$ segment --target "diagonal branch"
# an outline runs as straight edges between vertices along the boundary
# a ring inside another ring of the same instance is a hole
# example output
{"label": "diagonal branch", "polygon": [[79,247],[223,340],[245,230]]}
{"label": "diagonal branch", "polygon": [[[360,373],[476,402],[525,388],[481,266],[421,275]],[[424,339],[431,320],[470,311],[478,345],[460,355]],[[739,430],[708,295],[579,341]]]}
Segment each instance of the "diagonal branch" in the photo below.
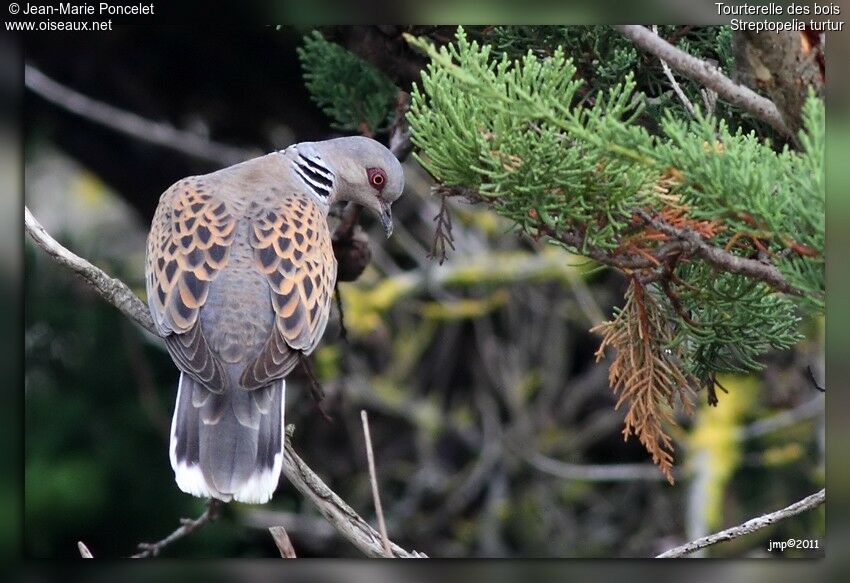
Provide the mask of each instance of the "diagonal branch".
{"label": "diagonal branch", "polygon": [[817,507],[825,502],[825,488],[783,509],[757,517],[747,521],[742,524],[695,540],[669,550],[657,556],[656,558],[678,558],[695,552],[701,549],[751,533],[764,528],[782,520],[787,519]]}
{"label": "diagonal branch", "polygon": [[164,538],[154,543],[138,543],[139,552],[133,555],[131,558],[142,558],[157,557],[162,550],[173,543],[187,536],[207,523],[215,521],[218,517],[218,512],[222,503],[215,499],[210,499],[204,512],[196,519],[185,518],[181,519],[181,526]]}
{"label": "diagonal branch", "polygon": [[122,281],[111,277],[101,270],[59,244],[44,228],[32,214],[29,209],[25,206],[25,230],[37,245],[57,262],[78,275],[102,297],[117,308],[128,318],[153,334],[159,336],[148,308]]}
{"label": "diagonal branch", "polygon": [[[383,546],[381,535],[373,528],[319,478],[296,453],[287,438],[284,460],[284,474],[289,481],[318,508],[320,512],[336,529],[340,534],[368,556],[376,558],[386,556]],[[407,551],[390,541],[391,556],[398,558],[423,558],[427,556],[416,551]]]}
{"label": "diagonal branch", "polygon": [[[697,233],[690,230],[676,228],[657,216],[643,209],[635,209],[634,214],[646,224],[666,235],[670,239],[655,249],[653,255],[639,255],[589,247],[585,247],[583,234],[577,229],[557,231],[541,222],[536,226],[539,233],[573,248],[578,253],[601,263],[627,272],[654,268],[664,263],[667,258],[684,253],[697,257],[724,271],[743,275],[764,282],[777,291],[800,297],[805,296],[805,292],[787,282],[783,275],[775,265],[768,263],[735,255],[719,247],[714,246],[707,242]],[[491,205],[491,201],[473,189],[457,186],[441,186],[434,190],[441,197],[462,197],[472,203],[483,202]]]}
{"label": "diagonal branch", "polygon": [[66,110],[99,124],[146,142],[181,152],[200,159],[227,166],[249,159],[255,155],[249,150],[215,142],[196,134],[180,130],[166,123],[156,122],[89,97],[59,83],[31,65],[25,65],[25,84],[27,88],[44,99]]}
{"label": "diagonal branch", "polygon": [[285,528],[282,526],[273,526],[268,529],[280,553],[282,558],[297,558],[294,548]]}
{"label": "diagonal branch", "polygon": [[744,275],[765,282],[777,291],[797,296],[805,296],[804,292],[788,283],[779,270],[774,265],[756,260],[737,256],[723,249],[710,245],[697,233],[689,230],[677,229],[659,218],[642,209],[638,209],[634,212],[647,224],[659,231],[685,244],[686,251],[725,271]]}
{"label": "diagonal branch", "polygon": [[716,67],[675,47],[644,26],[636,25],[617,25],[615,29],[642,49],[665,61],[675,71],[701,84],[717,93],[720,98],[735,106],[739,107],[767,123],[782,134],[793,138],[793,133],[786,123],[780,111],[774,102],[759,95],[749,88],[735,82],[726,76]]}
{"label": "diagonal branch", "polygon": [[[289,482],[312,502],[341,535],[370,557],[385,556],[380,534],[375,530],[320,479],[296,453],[288,438],[285,445],[283,472]],[[97,267],[63,247],[46,231],[29,210],[25,207],[25,230],[35,243],[39,247],[60,264],[78,275],[103,298],[118,309],[127,317],[156,336],[160,336],[144,303],[121,281],[111,277]],[[402,558],[425,557],[422,553],[408,551],[390,542],[392,556]],[[174,536],[179,530],[163,540]]]}
{"label": "diagonal branch", "polygon": [[[676,80],[674,75],[666,61],[663,58],[659,59],[663,72],[670,82],[675,93],[688,112],[692,117],[696,117],[696,113],[693,105],[690,100],[685,94],[681,87]],[[657,35],[657,26],[653,24],[652,33]]]}

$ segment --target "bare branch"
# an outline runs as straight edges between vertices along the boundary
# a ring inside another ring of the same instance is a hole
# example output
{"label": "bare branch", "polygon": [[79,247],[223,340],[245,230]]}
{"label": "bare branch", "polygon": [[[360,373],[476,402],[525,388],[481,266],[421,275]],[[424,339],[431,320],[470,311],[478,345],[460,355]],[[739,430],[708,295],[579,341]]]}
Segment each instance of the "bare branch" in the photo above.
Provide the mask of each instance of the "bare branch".
{"label": "bare branch", "polygon": [[361,409],[361,418],[362,422],[367,455],[368,468],[374,504],[379,526],[379,530],[386,557],[392,557],[392,553],[388,539],[379,491],[375,466],[367,412]]}
{"label": "bare branch", "polygon": [[84,259],[73,253],[58,243],[43,227],[32,214],[29,209],[25,206],[25,230],[37,245],[60,264],[69,269],[81,277],[102,297],[117,308],[127,317],[153,334],[159,336],[147,306],[121,281],[111,277],[101,270]]}
{"label": "bare branch", "polygon": [[[651,269],[663,264],[668,257],[681,254],[699,257],[715,267],[727,272],[740,274],[765,283],[777,291],[800,297],[806,296],[806,292],[788,283],[777,267],[768,263],[735,255],[724,249],[710,244],[694,231],[675,228],[660,218],[643,209],[637,209],[633,212],[648,225],[668,236],[671,239],[654,250],[654,256],[630,254],[585,246],[582,233],[577,230],[557,231],[541,222],[537,227],[540,234],[561,242],[575,249],[581,254],[603,264],[627,271]],[[471,202],[491,203],[473,189],[456,186],[441,186],[434,191],[442,196],[460,196]]]}
{"label": "bare branch", "polygon": [[742,524],[695,540],[669,550],[657,556],[656,558],[678,558],[695,552],[701,549],[751,533],[781,521],[818,507],[825,502],[825,488],[783,509],[748,520]]}
{"label": "bare branch", "polygon": [[282,558],[296,558],[297,556],[288,534],[283,526],[274,526],[269,528],[270,533],[273,538],[275,543],[279,550]]}
{"label": "bare branch", "polygon": [[202,136],[179,130],[168,124],[152,121],[135,114],[93,99],[55,81],[31,65],[25,65],[25,86],[44,99],[72,113],[140,140],[168,148],[200,159],[227,166],[252,158],[257,154],[249,150],[214,142]]}
{"label": "bare branch", "polygon": [[[380,535],[321,480],[293,450],[288,439],[285,446],[283,471],[288,480],[317,507],[341,535],[369,556],[378,557],[385,556]],[[29,211],[25,208],[25,229],[38,246],[60,264],[78,274],[102,297],[117,308],[126,316],[153,334],[160,336],[144,303],[122,282],[109,276],[86,260],[69,251],[52,238]],[[182,531],[187,528],[190,532],[199,526],[185,524],[168,537],[146,549],[148,554],[139,553],[145,557],[187,533]],[[416,558],[427,556],[414,550],[409,552],[390,542],[392,556],[402,558]]]}
{"label": "bare branch", "polygon": [[[368,556],[377,558],[386,556],[380,534],[376,531],[318,477],[296,453],[287,438],[283,468],[284,474],[289,481],[318,508],[321,513],[336,529],[340,534]],[[423,558],[427,555],[414,551],[407,551],[390,541],[391,556],[398,558]]]}
{"label": "bare branch", "polygon": [[780,272],[774,265],[767,263],[734,255],[722,249],[709,244],[698,234],[692,231],[677,229],[659,218],[653,216],[645,210],[640,209],[635,211],[645,222],[657,230],[686,244],[690,253],[699,257],[711,264],[728,272],[741,274],[765,282],[777,291],[797,296],[805,296],[804,292],[788,283]]}
{"label": "bare branch", "polygon": [[[668,64],[663,58],[659,58],[663,71],[669,80],[674,91],[677,96],[692,117],[696,116],[695,110],[693,105],[684,92],[676,80]],[[652,32],[657,35],[657,25],[653,25]]]}
{"label": "bare branch", "polygon": [[210,499],[204,512],[196,519],[184,518],[180,520],[181,526],[161,540],[154,543],[139,543],[138,548],[141,551],[130,558],[143,558],[156,557],[165,548],[171,544],[187,536],[204,525],[217,519],[219,509],[222,503],[216,499]]}
{"label": "bare branch", "polygon": [[672,69],[716,92],[718,96],[731,104],[741,108],[770,125],[785,136],[793,137],[793,133],[789,128],[775,103],[746,87],[735,82],[723,74],[718,68],[675,47],[645,27],[638,25],[619,25],[613,27],[642,49],[667,62]]}

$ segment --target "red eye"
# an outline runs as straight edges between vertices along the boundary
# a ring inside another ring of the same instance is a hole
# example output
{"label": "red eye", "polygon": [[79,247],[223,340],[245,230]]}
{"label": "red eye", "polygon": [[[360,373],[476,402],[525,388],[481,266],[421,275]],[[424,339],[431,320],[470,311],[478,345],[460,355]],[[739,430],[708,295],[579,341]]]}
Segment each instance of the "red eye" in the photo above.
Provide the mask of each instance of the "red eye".
{"label": "red eye", "polygon": [[367,168],[367,174],[370,185],[378,191],[380,192],[385,187],[387,179],[384,170],[380,168]]}

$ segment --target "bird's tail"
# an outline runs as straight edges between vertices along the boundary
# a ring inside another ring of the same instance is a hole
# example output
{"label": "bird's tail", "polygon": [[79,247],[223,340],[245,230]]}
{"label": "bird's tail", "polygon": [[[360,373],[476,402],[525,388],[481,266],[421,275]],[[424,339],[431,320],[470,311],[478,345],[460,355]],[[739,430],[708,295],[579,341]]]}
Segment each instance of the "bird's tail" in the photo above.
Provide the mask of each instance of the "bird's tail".
{"label": "bird's tail", "polygon": [[171,425],[170,458],[178,486],[182,491],[197,496],[252,503],[266,503],[277,487],[282,467],[284,444],[284,403],[285,381],[281,380],[262,388],[248,391],[237,388],[220,394],[213,393],[187,374],[181,372],[176,405]]}

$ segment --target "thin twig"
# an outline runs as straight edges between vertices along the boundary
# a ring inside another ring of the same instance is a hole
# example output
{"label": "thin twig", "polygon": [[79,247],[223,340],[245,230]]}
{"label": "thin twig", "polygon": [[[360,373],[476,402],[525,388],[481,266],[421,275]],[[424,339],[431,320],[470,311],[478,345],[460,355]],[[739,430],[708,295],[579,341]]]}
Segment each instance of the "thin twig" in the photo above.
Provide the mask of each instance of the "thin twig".
{"label": "thin twig", "polygon": [[659,218],[642,209],[638,209],[634,212],[648,224],[657,230],[686,244],[689,248],[689,254],[698,256],[711,264],[728,272],[742,274],[764,282],[778,291],[797,296],[804,296],[805,292],[793,286],[787,282],[782,274],[774,265],[734,255],[723,249],[710,245],[697,233],[690,230],[677,229]]}
{"label": "thin twig", "polygon": [[741,108],[770,125],[785,136],[793,137],[793,133],[789,128],[776,104],[745,86],[737,83],[726,76],[716,67],[675,47],[644,26],[636,25],[619,25],[614,28],[642,49],[667,62],[672,69],[716,92],[718,96],[733,105]]}
{"label": "thin twig", "polygon": [[[689,256],[696,256],[724,271],[744,275],[750,278],[764,282],[777,291],[800,297],[806,296],[806,292],[788,283],[777,267],[768,263],[735,255],[722,248],[712,246],[694,231],[674,227],[662,219],[643,209],[635,209],[633,212],[648,225],[668,236],[671,240],[658,247],[652,256],[619,253],[614,251],[585,246],[581,232],[574,230],[559,232],[542,223],[538,225],[539,233],[575,249],[579,253],[596,261],[628,272],[638,270],[655,268],[670,256],[684,253]],[[460,196],[471,202],[483,202],[488,205],[488,201],[473,189],[456,186],[440,186],[435,191],[442,196]]]}
{"label": "thin twig", "polygon": [[256,156],[256,152],[249,150],[214,142],[202,136],[179,130],[168,124],[153,121],[103,102],[93,99],[57,82],[28,63],[25,67],[25,84],[27,88],[46,100],[72,113],[140,140],[177,151],[197,158],[225,166],[234,164]]}
{"label": "thin twig", "polygon": [[[693,105],[684,92],[676,80],[668,64],[663,58],[659,58],[663,71],[670,82],[674,91],[681,102],[682,102],[686,109],[692,117],[696,117],[696,113]],[[657,35],[657,25],[653,25],[652,32]]]}
{"label": "thin twig", "polygon": [[701,549],[751,533],[781,521],[818,507],[825,502],[825,488],[783,509],[748,520],[742,524],[692,541],[669,550],[657,556],[656,558],[677,558],[693,553]]}
{"label": "thin twig", "polygon": [[340,328],[339,337],[343,343],[348,343],[348,332],[345,321],[343,302],[339,285],[339,280],[335,284],[334,294],[335,302],[339,317],[339,330]]}
{"label": "thin twig", "polygon": [[56,261],[81,277],[102,297],[117,308],[127,317],[153,334],[159,336],[148,308],[123,282],[110,276],[84,259],[71,252],[56,241],[35,218],[27,207],[25,207],[25,227],[26,231],[36,244]]}
{"label": "thin twig", "polygon": [[273,526],[268,529],[280,553],[282,558],[287,558],[291,559],[297,557],[293,546],[284,526]]}
{"label": "thin twig", "polygon": [[[311,501],[340,534],[368,556],[377,558],[386,556],[381,535],[373,528],[319,478],[295,452],[289,439],[286,440],[283,470],[285,476],[297,489]],[[425,554],[415,551],[407,551],[394,543],[390,542],[391,556],[398,558],[425,558]],[[291,425],[286,433],[289,438]]]}
{"label": "thin twig", "polygon": [[222,502],[216,499],[210,499],[204,512],[196,519],[184,518],[180,520],[181,526],[164,538],[154,543],[139,543],[138,547],[140,551],[130,558],[146,558],[158,556],[162,550],[171,544],[187,536],[204,525],[217,519],[219,509]]}
{"label": "thin twig", "polygon": [[[385,556],[380,535],[321,480],[295,452],[287,438],[284,454],[283,473],[294,486],[313,503],[341,535],[369,556],[378,557]],[[122,282],[109,276],[97,267],[66,249],[52,238],[29,211],[25,208],[25,230],[37,245],[61,265],[78,274],[103,298],[118,309],[126,316],[154,335],[160,336],[144,303]],[[407,551],[391,542],[391,549],[394,557],[405,558],[417,558],[427,556],[415,551]]]}
{"label": "thin twig", "polygon": [[367,412],[361,409],[361,415],[367,455],[367,459],[374,504],[384,550],[387,557],[392,557],[392,553],[387,533],[378,486],[377,477],[376,473]]}

